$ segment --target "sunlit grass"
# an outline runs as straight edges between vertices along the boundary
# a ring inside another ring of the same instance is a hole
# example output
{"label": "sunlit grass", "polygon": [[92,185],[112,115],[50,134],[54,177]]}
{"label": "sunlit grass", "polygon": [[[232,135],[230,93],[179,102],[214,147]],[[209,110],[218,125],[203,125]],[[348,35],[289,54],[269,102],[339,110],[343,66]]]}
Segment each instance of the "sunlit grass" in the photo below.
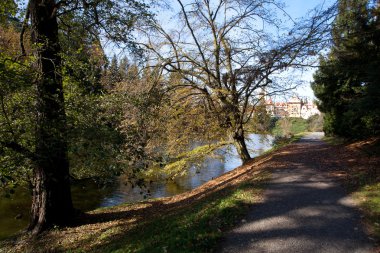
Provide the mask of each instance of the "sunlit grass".
{"label": "sunlit grass", "polygon": [[374,184],[370,184],[365,186],[361,188],[354,194],[360,202],[362,208],[366,214],[366,220],[370,223],[372,232],[377,239],[380,239],[380,183],[376,183]]}
{"label": "sunlit grass", "polygon": [[224,230],[228,229],[237,222],[246,214],[250,205],[257,201],[264,181],[269,178],[269,174],[263,172],[253,180],[244,183],[239,186],[232,189],[225,189],[221,192],[217,192],[187,208],[166,214],[140,224],[121,237],[112,238],[112,233],[102,234],[103,240],[109,235],[109,243],[96,250],[98,252],[211,252],[215,250]]}
{"label": "sunlit grass", "polygon": [[323,140],[328,143],[332,145],[340,145],[348,142],[347,141],[347,140],[343,138],[339,137],[336,137],[327,136],[323,137]]}

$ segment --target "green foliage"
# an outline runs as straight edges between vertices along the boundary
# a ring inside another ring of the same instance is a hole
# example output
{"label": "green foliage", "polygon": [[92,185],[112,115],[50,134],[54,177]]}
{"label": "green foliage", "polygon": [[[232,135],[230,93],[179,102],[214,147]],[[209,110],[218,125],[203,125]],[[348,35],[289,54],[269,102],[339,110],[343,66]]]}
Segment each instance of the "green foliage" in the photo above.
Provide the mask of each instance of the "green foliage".
{"label": "green foliage", "polygon": [[14,47],[12,38],[16,35],[12,27],[6,28],[0,26],[2,30],[2,35],[6,35],[10,36],[8,43],[0,43],[0,165],[0,189],[4,188],[12,191],[16,187],[21,184],[25,184],[30,174],[31,161],[28,151],[32,151],[34,143],[33,133],[34,129],[33,125],[34,117],[33,111],[34,107],[32,91],[32,74],[29,67],[29,59],[17,60],[13,58],[14,52],[8,49]]}
{"label": "green foliage", "polygon": [[283,117],[285,118],[281,118],[276,121],[275,126],[272,130],[273,135],[284,136],[289,136],[304,132],[308,130],[308,125],[307,120],[306,120],[302,118],[293,118]]}
{"label": "green foliage", "polygon": [[107,71],[104,76],[104,81],[103,81],[106,87],[110,89],[115,88],[115,84],[116,86],[118,82],[125,81],[127,80],[127,76],[126,72],[129,72],[127,66],[119,67],[119,64],[115,54],[114,55],[108,68],[107,67]]}
{"label": "green foliage", "polygon": [[[61,55],[63,60],[63,83],[65,91],[65,106],[68,126],[67,131],[67,140],[69,148],[70,174],[76,178],[87,178],[92,177],[101,178],[106,180],[115,175],[119,174],[123,167],[120,163],[120,157],[124,139],[122,134],[118,127],[121,121],[121,108],[116,104],[112,95],[104,95],[104,89],[101,83],[101,71],[105,63],[104,56],[98,44],[89,42],[91,35],[83,30],[79,29],[82,33],[76,34],[68,34],[64,32],[61,35],[62,48],[65,53]],[[1,163],[0,174],[1,187],[13,188],[20,184],[24,184],[30,180],[30,172],[33,165],[25,150],[16,150],[8,147],[10,143],[20,145],[30,153],[34,153],[35,103],[34,77],[31,71],[30,65],[33,59],[22,58],[18,61],[14,59],[17,54],[19,33],[11,26],[7,28],[1,28],[0,49],[0,138],[1,142],[0,149],[0,159]],[[67,40],[73,35],[77,40]],[[71,24],[78,24],[73,20]]]}
{"label": "green foliage", "polygon": [[227,142],[218,142],[218,143],[199,146],[189,151],[180,153],[177,157],[171,159],[165,164],[161,162],[152,166],[151,169],[146,172],[145,175],[150,178],[156,178],[173,179],[180,176],[186,175],[190,165],[201,165],[206,157],[207,156],[212,156],[215,150],[224,146],[231,143]]}
{"label": "green foliage", "polygon": [[122,169],[118,159],[121,154],[121,150],[124,139],[120,131],[117,130],[117,125],[120,120],[120,113],[117,108],[113,108],[112,97],[108,96],[84,95],[83,96],[80,91],[67,94],[66,99],[68,130],[69,155],[71,166],[70,170],[72,175],[78,178],[88,178],[92,177],[105,179],[119,174]]}
{"label": "green foliage", "polygon": [[379,63],[380,49],[379,10],[379,6],[369,5],[369,1],[363,0],[358,1],[348,0],[341,0],[339,3],[339,13],[334,22],[333,27],[333,46],[328,56],[320,59],[320,67],[314,76],[314,81],[312,87],[319,102],[318,106],[321,111],[325,113],[324,126],[324,130],[327,135],[337,135],[355,138],[369,136],[376,136],[380,130],[380,107],[378,106],[380,102],[380,78],[378,70]]}
{"label": "green foliage", "polygon": [[120,162],[121,149],[124,142],[124,138],[118,127],[122,118],[121,108],[115,102],[115,98],[111,94],[107,93],[103,80],[105,66],[107,61],[96,34],[92,34],[82,25],[83,20],[71,15],[64,15],[65,24],[77,27],[77,29],[61,30],[60,35],[61,46],[64,52],[61,56],[63,61],[62,73],[65,92],[65,106],[67,118],[67,123],[68,151],[70,163],[70,172],[73,177],[78,179],[89,178],[95,178],[106,181],[116,175],[119,175],[123,168]]}
{"label": "green foliage", "polygon": [[324,123],[323,115],[319,115],[317,114],[312,116],[307,119],[307,130],[311,132],[322,132],[323,130],[323,121]]}
{"label": "green foliage", "polygon": [[0,3],[0,24],[3,24],[8,22],[10,18],[11,17],[15,15],[17,11],[17,6],[14,0],[2,0]]}
{"label": "green foliage", "polygon": [[[105,91],[101,81],[107,60],[100,43],[98,35],[92,33],[87,30],[83,23],[85,21],[80,17],[76,17],[71,14],[61,17],[67,26],[75,27],[75,29],[61,29],[59,35],[60,42],[63,52],[61,55],[63,62],[63,74],[66,79],[66,90],[77,85],[78,89],[76,91],[84,95],[87,94],[99,94]],[[67,84],[72,84],[69,88]]]}
{"label": "green foliage", "polygon": [[[25,178],[32,182],[33,194],[30,231],[35,235],[58,223],[63,224],[70,221],[74,214],[72,206],[69,179],[69,164],[71,165],[70,173],[76,177],[95,177],[107,178],[116,174],[120,171],[117,158],[124,140],[122,132],[117,129],[121,119],[119,107],[109,107],[111,96],[103,99],[102,95],[105,90],[101,84],[101,78],[104,55],[101,49],[100,37],[123,43],[127,47],[136,51],[130,33],[137,21],[149,15],[148,6],[139,1],[129,0],[123,2],[111,0],[94,1],[90,3],[86,1],[29,1],[23,25],[13,17],[18,6],[12,1],[7,0],[0,3],[0,25],[8,25],[7,19],[12,19],[19,29],[15,29],[19,38],[30,37],[32,53],[23,49],[23,55],[12,58],[14,54],[9,47],[3,48],[2,27],[0,29],[0,53],[5,52],[9,55],[0,55],[0,72],[1,76],[0,91],[1,100],[0,123],[0,161],[8,165],[0,168],[1,186],[13,186],[15,181],[20,181]],[[22,82],[17,77],[27,76],[23,71],[19,72],[17,68],[26,63],[26,55],[33,55],[37,58],[25,69],[34,71],[34,76],[29,80],[27,90],[22,96]],[[25,166],[17,166],[15,159],[22,161],[26,159]],[[24,168],[33,167],[32,179]],[[15,68],[6,62],[15,62],[20,65]],[[30,24],[32,32],[25,32]],[[26,102],[34,101],[30,107]],[[11,89],[13,85],[21,88]]]}
{"label": "green foliage", "polygon": [[261,98],[257,105],[255,107],[254,113],[251,121],[248,127],[249,127],[252,132],[260,134],[267,134],[270,130],[272,126],[272,122],[271,117],[268,113],[267,111],[264,97],[262,98]]}
{"label": "green foliage", "polygon": [[369,221],[374,231],[373,232],[377,239],[380,239],[380,183],[373,183],[362,187],[355,194],[355,195],[359,200],[361,204],[361,206],[365,211],[367,215],[367,221]]}

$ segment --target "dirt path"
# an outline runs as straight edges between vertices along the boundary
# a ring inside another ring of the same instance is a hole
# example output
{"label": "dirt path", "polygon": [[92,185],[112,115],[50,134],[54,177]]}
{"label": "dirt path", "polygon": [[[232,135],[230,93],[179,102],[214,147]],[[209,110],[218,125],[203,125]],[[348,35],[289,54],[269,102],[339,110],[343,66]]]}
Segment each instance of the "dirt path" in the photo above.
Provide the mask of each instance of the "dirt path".
{"label": "dirt path", "polygon": [[313,134],[304,138],[299,142],[290,146],[276,156],[273,172],[273,177],[267,188],[263,202],[254,206],[249,214],[238,227],[228,233],[222,243],[220,252],[280,252],[284,253],[305,252],[340,252],[345,253],[358,252],[373,252],[373,245],[363,231],[359,214],[355,208],[353,202],[339,185],[327,172],[329,167],[338,165],[329,162],[335,155],[327,151],[327,145],[320,140],[321,134]]}

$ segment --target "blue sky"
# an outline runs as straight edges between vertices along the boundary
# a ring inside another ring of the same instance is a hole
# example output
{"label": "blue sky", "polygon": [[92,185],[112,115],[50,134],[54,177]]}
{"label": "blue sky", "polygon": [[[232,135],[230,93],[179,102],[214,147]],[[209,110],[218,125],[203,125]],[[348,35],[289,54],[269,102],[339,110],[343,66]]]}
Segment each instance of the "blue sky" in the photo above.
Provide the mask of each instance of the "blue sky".
{"label": "blue sky", "polygon": [[[285,9],[290,16],[295,19],[305,16],[308,12],[310,10],[317,6],[328,6],[335,2],[334,0],[282,0],[286,7]],[[308,70],[303,73],[302,78],[305,82],[304,87],[298,88],[296,92],[303,96],[313,97],[313,93],[311,89],[309,84],[312,79],[312,74],[315,70]],[[105,50],[114,53],[118,53],[119,49],[118,51],[115,47],[111,47]],[[17,2],[25,3],[27,0],[20,0]]]}
{"label": "blue sky", "polygon": [[[305,17],[313,9],[317,7],[324,9],[336,1],[332,0],[281,0],[286,5],[285,10],[295,21],[300,18]],[[310,83],[313,79],[312,75],[316,69],[312,68],[304,71],[301,76],[294,78],[296,83],[300,79],[304,81],[304,85],[301,86],[294,91],[301,96],[305,96],[309,97],[314,98],[313,90],[310,87]],[[158,16],[162,23],[166,26],[171,25],[170,16],[158,12]],[[173,8],[176,8],[177,3],[173,4]]]}
{"label": "blue sky", "polygon": [[[286,11],[294,18],[298,18],[303,16],[307,14],[308,11],[316,7],[316,6],[320,6],[322,5],[325,7],[332,5],[335,1],[331,0],[284,0],[285,3],[287,7],[286,6]],[[316,69],[311,69],[305,71],[302,76],[302,80],[306,81],[305,82],[305,85],[297,89],[296,92],[297,93],[302,96],[307,96],[313,98],[314,98],[314,95],[312,90],[310,86],[310,83],[313,79],[312,75]]]}
{"label": "blue sky", "polygon": [[286,4],[287,8],[286,8],[289,14],[294,17],[300,17],[306,14],[308,10],[309,10],[317,6],[322,5],[328,6],[328,5],[333,3],[335,1],[329,0],[285,0],[284,3]]}

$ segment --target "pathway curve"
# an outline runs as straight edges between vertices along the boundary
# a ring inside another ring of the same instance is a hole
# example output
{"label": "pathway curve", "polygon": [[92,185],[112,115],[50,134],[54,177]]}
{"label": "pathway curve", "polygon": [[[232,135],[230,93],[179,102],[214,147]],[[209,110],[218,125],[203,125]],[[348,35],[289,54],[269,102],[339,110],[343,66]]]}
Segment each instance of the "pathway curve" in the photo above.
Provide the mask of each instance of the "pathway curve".
{"label": "pathway curve", "polygon": [[285,149],[274,157],[276,164],[271,182],[267,186],[263,202],[253,206],[248,216],[242,221],[240,225],[228,233],[222,242],[220,252],[275,252],[288,253],[303,252],[356,253],[373,252],[373,247],[370,241],[363,231],[360,221],[360,215],[355,208],[353,202],[344,191],[326,172],[325,167],[337,165],[327,162],[335,154],[327,153],[327,144],[320,140],[321,134],[313,133]]}

